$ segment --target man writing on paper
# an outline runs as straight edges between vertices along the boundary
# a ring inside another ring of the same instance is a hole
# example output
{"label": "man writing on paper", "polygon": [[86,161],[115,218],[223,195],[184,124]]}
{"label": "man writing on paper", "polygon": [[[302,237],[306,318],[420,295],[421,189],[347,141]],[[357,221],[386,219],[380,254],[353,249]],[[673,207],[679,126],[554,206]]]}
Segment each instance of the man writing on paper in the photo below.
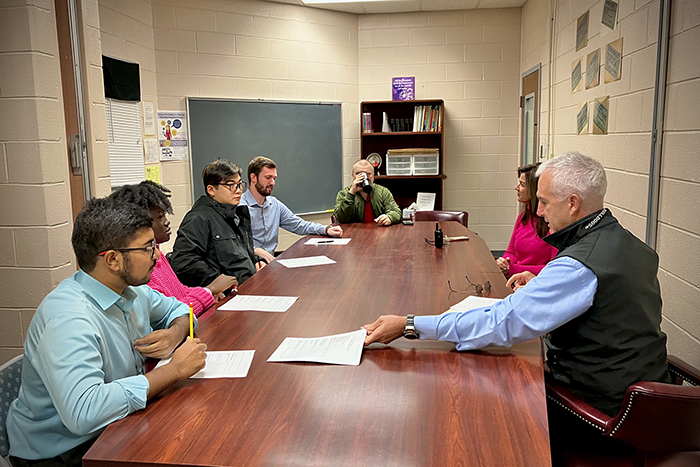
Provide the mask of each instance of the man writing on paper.
{"label": "man writing on paper", "polygon": [[[98,199],[88,202],[75,221],[72,237],[73,247],[80,269],[62,282],[40,304],[30,324],[24,346],[24,355],[19,395],[10,406],[6,423],[13,467],[81,466],[81,458],[107,425],[145,407],[146,402],[176,382],[190,377],[204,367],[206,346],[197,339],[189,339],[178,348],[189,332],[189,306],[154,291],[146,286],[158,254],[149,212],[143,208],[111,199]],[[169,356],[175,350],[169,363],[144,375],[144,363],[147,357],[161,358]]]}
{"label": "man writing on paper", "polygon": [[433,316],[414,317],[384,316],[364,328],[369,332],[364,344],[379,342],[388,343],[402,335],[455,342],[459,351],[494,345],[508,346],[544,335],[548,350],[548,365],[554,378],[587,403],[611,416],[617,413],[628,385],[642,380],[668,382],[666,336],[661,330],[661,297],[657,278],[658,256],[654,251],[623,228],[602,203],[607,185],[604,169],[597,161],[574,152],[565,154],[543,163],[538,170],[539,184],[537,195],[539,202],[538,214],[547,220],[552,233],[544,239],[559,250],[559,254],[536,276],[529,272],[515,274],[507,283],[518,286],[516,292],[494,305],[464,312]]}
{"label": "man writing on paper", "polygon": [[[401,220],[402,213],[389,190],[382,186],[374,184],[374,169],[370,163],[364,159],[356,162],[353,167],[352,174],[354,179],[351,185],[343,189],[337,194],[334,214],[338,222],[345,223],[359,222],[368,223],[374,222],[382,227],[397,223]],[[366,179],[370,182],[363,191],[363,184]]]}
{"label": "man writing on paper", "polygon": [[342,227],[330,225],[324,226],[320,224],[306,221],[293,214],[290,209],[271,194],[276,183],[277,171],[275,162],[268,158],[261,156],[252,159],[248,166],[249,189],[242,195],[241,204],[249,207],[252,225],[253,239],[255,247],[263,250],[264,257],[269,261],[274,259],[274,252],[278,244],[279,227],[299,235],[327,235],[333,237],[341,237],[343,232]]}
{"label": "man writing on paper", "polygon": [[197,200],[180,224],[174,245],[170,264],[181,282],[190,287],[202,287],[209,284],[222,274],[235,277],[241,284],[254,274],[262,265],[260,259],[264,253],[260,249],[254,250],[250,214],[247,206],[239,206],[241,197],[247,183],[241,179],[242,171],[239,166],[227,160],[216,160],[205,167],[201,173],[206,193]]}

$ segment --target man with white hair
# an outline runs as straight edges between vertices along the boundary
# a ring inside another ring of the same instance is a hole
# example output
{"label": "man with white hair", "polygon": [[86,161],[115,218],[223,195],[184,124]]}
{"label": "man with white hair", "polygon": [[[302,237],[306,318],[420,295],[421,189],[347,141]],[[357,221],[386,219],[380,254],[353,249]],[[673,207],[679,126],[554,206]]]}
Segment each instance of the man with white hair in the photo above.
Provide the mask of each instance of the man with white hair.
{"label": "man with white hair", "polygon": [[538,170],[538,214],[548,222],[552,233],[543,239],[559,250],[558,255],[536,276],[528,272],[513,275],[507,284],[515,286],[516,292],[494,305],[463,312],[432,316],[383,316],[373,323],[364,326],[368,333],[364,345],[374,342],[388,343],[402,335],[408,338],[437,339],[456,343],[457,350],[477,349],[490,345],[508,346],[545,335],[550,375],[583,400],[612,417],[618,412],[628,386],[641,380],[670,382],[666,359],[666,335],[660,330],[661,314],[661,297],[657,278],[658,256],[654,251],[623,228],[603,204],[607,183],[603,167],[594,159],[572,151],[543,163]]}

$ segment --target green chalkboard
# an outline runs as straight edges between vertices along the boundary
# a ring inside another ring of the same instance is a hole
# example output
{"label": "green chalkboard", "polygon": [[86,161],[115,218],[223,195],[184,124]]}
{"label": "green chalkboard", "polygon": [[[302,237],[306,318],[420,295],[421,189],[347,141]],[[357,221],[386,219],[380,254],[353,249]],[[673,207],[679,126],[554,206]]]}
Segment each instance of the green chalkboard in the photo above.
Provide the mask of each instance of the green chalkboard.
{"label": "green chalkboard", "polygon": [[194,201],[205,192],[201,178],[202,169],[209,163],[218,158],[230,160],[243,168],[243,178],[247,180],[247,168],[249,161],[260,154],[272,159],[277,163],[278,178],[272,195],[278,198],[296,214],[301,214],[325,211],[334,207],[336,194],[342,187],[342,121],[341,104],[268,101],[227,100],[188,98],[188,110],[191,152],[192,181]]}

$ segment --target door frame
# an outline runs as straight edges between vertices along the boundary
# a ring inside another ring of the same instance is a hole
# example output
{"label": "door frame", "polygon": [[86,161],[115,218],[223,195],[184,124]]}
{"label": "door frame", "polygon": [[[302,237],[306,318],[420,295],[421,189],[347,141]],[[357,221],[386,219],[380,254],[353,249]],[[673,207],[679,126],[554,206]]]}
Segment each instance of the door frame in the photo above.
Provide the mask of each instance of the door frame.
{"label": "door frame", "polygon": [[542,64],[540,62],[522,74],[520,82],[520,126],[521,132],[520,145],[520,161],[523,166],[525,150],[523,143],[525,138],[524,117],[524,99],[523,82],[525,78],[535,72],[538,72],[538,83],[536,93],[537,94],[536,99],[537,108],[536,117],[537,127],[534,139],[536,142],[535,150],[533,153],[533,163],[537,163],[541,158],[540,133],[541,97],[542,69]]}

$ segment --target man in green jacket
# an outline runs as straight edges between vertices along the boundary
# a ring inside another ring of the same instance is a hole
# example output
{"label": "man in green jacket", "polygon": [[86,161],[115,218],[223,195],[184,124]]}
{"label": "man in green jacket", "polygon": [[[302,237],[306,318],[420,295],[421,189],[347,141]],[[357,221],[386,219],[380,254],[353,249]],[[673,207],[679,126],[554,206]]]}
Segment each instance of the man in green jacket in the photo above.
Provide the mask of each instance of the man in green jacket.
{"label": "man in green jacket", "polygon": [[[354,179],[351,185],[342,189],[337,195],[335,204],[334,215],[338,222],[343,223],[361,222],[368,223],[374,222],[381,226],[386,226],[397,223],[401,220],[401,211],[389,190],[382,186],[374,184],[374,170],[371,164],[364,159],[356,162],[353,167],[352,175]],[[365,180],[369,180],[371,189],[367,192],[363,191],[362,185]]]}

